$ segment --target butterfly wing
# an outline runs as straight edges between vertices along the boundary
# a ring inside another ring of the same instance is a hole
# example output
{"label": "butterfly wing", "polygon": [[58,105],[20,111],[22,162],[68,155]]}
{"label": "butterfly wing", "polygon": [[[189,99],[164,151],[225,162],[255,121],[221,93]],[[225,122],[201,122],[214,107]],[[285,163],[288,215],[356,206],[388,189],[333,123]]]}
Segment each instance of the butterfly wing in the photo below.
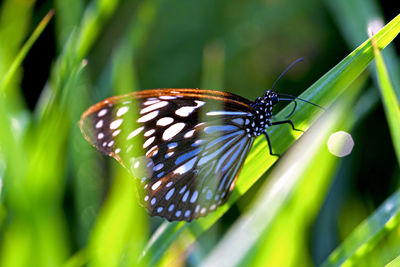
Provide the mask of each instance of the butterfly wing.
{"label": "butterfly wing", "polygon": [[137,178],[143,190],[139,190],[141,203],[152,216],[160,216],[170,220],[191,220],[205,215],[225,202],[233,188],[236,178],[253,141],[246,133],[245,126],[251,123],[254,117],[250,101],[235,95],[217,91],[193,89],[159,89],[131,93],[127,95],[109,98],[89,108],[83,115],[80,123],[81,129],[88,141],[103,153],[114,157]]}

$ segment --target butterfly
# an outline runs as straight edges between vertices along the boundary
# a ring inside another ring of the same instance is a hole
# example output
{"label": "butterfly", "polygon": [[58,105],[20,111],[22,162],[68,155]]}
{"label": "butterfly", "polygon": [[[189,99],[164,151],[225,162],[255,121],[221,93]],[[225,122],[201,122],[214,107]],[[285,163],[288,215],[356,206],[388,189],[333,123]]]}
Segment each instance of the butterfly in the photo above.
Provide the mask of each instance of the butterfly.
{"label": "butterfly", "polygon": [[270,154],[273,154],[267,130],[271,126],[286,123],[296,129],[290,120],[272,122],[272,109],[281,100],[294,101],[295,106],[290,115],[295,111],[297,99],[319,106],[300,98],[289,95],[278,94],[272,90],[268,90],[263,96],[251,101],[234,94],[212,90],[192,89],[157,89],[135,92],[120,96],[111,97],[94,105],[83,113],[80,123],[81,130],[87,140],[102,153],[113,157],[131,172],[138,184],[138,195],[140,204],[145,207],[150,215],[163,217],[170,221],[191,220],[204,216],[226,202],[234,187],[241,168],[255,138],[260,135],[266,135]]}

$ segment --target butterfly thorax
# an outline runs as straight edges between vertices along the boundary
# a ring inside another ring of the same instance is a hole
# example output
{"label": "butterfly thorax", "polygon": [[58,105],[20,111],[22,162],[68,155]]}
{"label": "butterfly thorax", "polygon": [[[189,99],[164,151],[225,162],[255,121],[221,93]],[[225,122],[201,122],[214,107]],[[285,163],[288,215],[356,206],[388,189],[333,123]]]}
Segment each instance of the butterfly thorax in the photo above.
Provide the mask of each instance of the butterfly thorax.
{"label": "butterfly thorax", "polygon": [[253,121],[247,126],[246,131],[249,137],[255,137],[260,135],[264,133],[267,127],[272,125],[271,121],[272,117],[272,109],[274,105],[278,102],[278,97],[276,93],[271,90],[268,90],[263,97],[259,97],[250,105],[254,108]]}

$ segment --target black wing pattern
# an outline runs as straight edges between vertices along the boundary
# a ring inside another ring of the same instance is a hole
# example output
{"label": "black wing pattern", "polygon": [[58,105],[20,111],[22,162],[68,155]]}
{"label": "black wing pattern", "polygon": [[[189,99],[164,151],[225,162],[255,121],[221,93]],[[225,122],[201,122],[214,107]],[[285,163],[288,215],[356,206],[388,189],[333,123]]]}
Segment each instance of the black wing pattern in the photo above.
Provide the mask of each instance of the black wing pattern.
{"label": "black wing pattern", "polygon": [[253,137],[247,134],[245,126],[254,122],[253,110],[248,100],[233,94],[209,90],[187,89],[158,89],[131,93],[127,95],[109,98],[89,108],[83,115],[80,123],[81,129],[88,141],[103,153],[114,157],[131,172],[141,186],[139,197],[141,203],[152,216],[161,216],[170,221],[181,220],[189,221],[205,215],[225,203],[234,187],[237,176],[253,142]]}

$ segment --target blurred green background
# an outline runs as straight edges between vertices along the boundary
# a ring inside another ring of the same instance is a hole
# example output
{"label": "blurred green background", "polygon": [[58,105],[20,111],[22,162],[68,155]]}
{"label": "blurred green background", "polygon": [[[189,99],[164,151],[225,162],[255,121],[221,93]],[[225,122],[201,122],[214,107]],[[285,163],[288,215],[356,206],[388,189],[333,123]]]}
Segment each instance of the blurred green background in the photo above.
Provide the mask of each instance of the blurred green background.
{"label": "blurred green background", "polygon": [[[298,95],[331,69],[359,45],[368,38],[366,27],[368,20],[379,18],[384,25],[400,13],[400,6],[396,2],[364,0],[314,0],[180,1],[146,0],[142,1],[114,0],[81,1],[77,0],[3,0],[0,5],[0,75],[2,79],[0,111],[0,252],[0,266],[133,266],[150,264],[147,260],[137,261],[153,233],[164,221],[159,218],[149,218],[137,204],[132,182],[127,172],[112,159],[99,154],[85,141],[78,128],[79,115],[89,106],[109,96],[137,90],[159,88],[197,88],[225,90],[253,100],[269,89],[282,71],[297,58],[303,57],[304,61],[293,68],[281,79],[275,89],[279,92]],[[302,231],[304,241],[290,247],[274,243],[285,251],[280,257],[261,242],[255,247],[268,249],[261,263],[249,253],[240,265],[283,266],[312,266],[322,264],[330,254],[356,227],[382,204],[399,186],[399,167],[376,84],[373,68],[366,70],[360,96],[365,102],[365,108],[350,131],[356,144],[352,154],[339,160],[329,172],[332,178],[329,190],[323,192],[315,213],[309,215]],[[161,246],[156,249],[162,254],[158,265],[197,266],[206,259],[236,221],[242,218],[260,188],[269,179],[269,171],[213,225],[203,233],[192,232],[191,238],[176,238],[168,250]],[[397,226],[383,236],[355,265],[362,266],[382,266],[400,254],[400,230]],[[398,67],[399,40],[397,37],[386,55],[389,72],[399,100],[400,73]],[[55,13],[39,37],[27,49],[25,58],[23,45],[51,8]],[[285,226],[272,228],[276,240],[283,239],[297,221],[285,222],[283,217],[274,222]],[[22,61],[12,72],[12,65],[19,56]],[[283,213],[295,213],[288,206]],[[291,255],[290,260],[284,261],[285,255]],[[266,149],[264,157],[271,157]]]}

